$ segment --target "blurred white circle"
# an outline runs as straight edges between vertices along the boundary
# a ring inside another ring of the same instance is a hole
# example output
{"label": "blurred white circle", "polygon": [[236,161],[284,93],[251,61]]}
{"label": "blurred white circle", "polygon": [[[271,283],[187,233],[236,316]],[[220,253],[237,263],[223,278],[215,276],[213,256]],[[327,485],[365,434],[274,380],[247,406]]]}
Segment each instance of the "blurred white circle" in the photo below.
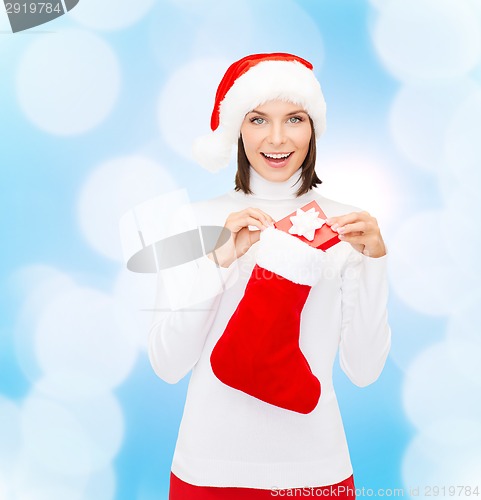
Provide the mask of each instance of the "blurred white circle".
{"label": "blurred white circle", "polygon": [[[194,31],[193,49],[192,56],[197,57],[228,57],[232,62],[249,54],[258,53],[285,52],[299,55],[313,63],[315,70],[319,70],[324,57],[324,42],[318,26],[312,16],[308,13],[296,2],[289,0],[283,0],[281,9],[277,0],[265,0],[261,2],[254,0],[246,0],[242,2],[226,2],[221,0],[211,1],[211,7],[197,12],[197,22]],[[292,31],[292,26],[302,26],[303,36],[285,36]],[[187,12],[191,14],[195,8],[191,7]]]}
{"label": "blurred white circle", "polygon": [[[246,0],[242,2],[227,2],[220,0],[210,0],[201,3],[189,0],[171,0],[163,9],[155,12],[151,25],[151,45],[159,63],[170,71],[180,64],[186,64],[186,58],[227,58],[224,72],[230,63],[249,54],[272,52],[287,52],[300,55],[313,63],[315,70],[319,70],[324,57],[324,43],[318,26],[312,16],[297,3],[290,0],[283,0],[281,9],[277,0],[264,0],[260,2],[253,0]],[[284,35],[295,26],[302,26],[302,37]],[[165,46],[176,46],[175,52],[164,51]],[[220,77],[215,84],[215,88],[220,81]]]}
{"label": "blurred white circle", "polygon": [[118,97],[121,79],[119,63],[115,54],[107,43],[99,37],[87,31],[77,30],[62,30],[48,36],[40,36],[30,43],[19,61],[16,83],[17,96],[21,107],[28,119],[39,128],[49,133],[64,136],[81,134],[97,126],[109,115]]}
{"label": "blurred white circle", "polygon": [[389,357],[402,371],[406,371],[416,356],[423,350],[435,342],[441,341],[444,337],[444,331],[435,328],[423,329],[413,320],[411,329],[403,326],[398,328],[403,331],[403,335],[393,335]]}
{"label": "blurred white circle", "polygon": [[476,301],[474,300],[466,307],[457,311],[451,315],[447,323],[446,332],[446,339],[449,341],[453,341],[462,340],[468,342],[476,342],[481,344],[481,338],[479,334],[479,327],[481,320],[481,294],[479,294]]}
{"label": "blurred white circle", "polygon": [[3,33],[3,31],[8,31],[11,29],[6,9],[4,7],[0,8],[0,29]]}
{"label": "blurred white circle", "polygon": [[162,314],[162,311],[154,312],[157,290],[157,285],[160,275],[153,273],[134,273],[125,269],[119,272],[113,289],[114,312],[118,328],[123,331],[125,336],[130,336],[143,350],[147,350],[148,339],[148,335],[154,314]]}
{"label": "blurred white circle", "polygon": [[61,271],[54,267],[41,263],[33,263],[14,269],[9,277],[9,284],[14,293],[27,300],[31,301],[30,309],[39,311],[43,306],[53,297],[76,285],[71,276]]}
{"label": "blurred white circle", "polygon": [[428,84],[408,85],[401,87],[392,104],[389,117],[391,134],[397,147],[413,164],[434,172],[441,170],[445,137],[450,121],[458,107],[467,96],[480,90],[479,84],[467,79],[460,79],[446,83],[440,82]]}
{"label": "blurred white circle", "polygon": [[382,61],[390,72],[400,79],[407,81],[416,81],[451,78],[458,77],[467,73],[477,64],[481,53],[481,38],[480,27],[473,10],[466,0],[391,0],[380,10],[373,32],[374,45]]}
{"label": "blurred white circle", "polygon": [[212,8],[203,8],[197,17],[198,21],[193,31],[192,56],[201,58],[212,57],[229,57],[233,60],[239,59],[250,52],[246,47],[252,39],[252,34],[256,32],[255,24],[256,20],[252,13],[250,0],[245,0],[241,2],[226,2],[221,0],[211,1]]}
{"label": "blurred white circle", "polygon": [[445,164],[441,176],[441,188],[446,198],[457,186],[471,192],[473,197],[477,197],[481,188],[481,170],[478,165],[481,157],[481,122],[481,90],[468,96],[462,103],[457,110],[449,125],[446,136],[445,149]]}
{"label": "blurred white circle", "polygon": [[15,353],[20,368],[29,381],[34,381],[42,374],[36,356],[34,339],[36,326],[41,313],[50,301],[76,286],[72,277],[50,266],[42,264],[32,264],[14,270],[9,277],[9,284],[12,291],[19,299],[20,306],[16,318],[13,335]]}
{"label": "blurred white circle", "polygon": [[[405,451],[402,466],[402,474],[404,485],[411,497],[422,496],[438,496],[445,497],[460,494],[460,490],[455,485],[475,486],[479,476],[479,467],[474,475],[473,465],[481,463],[479,432],[480,422],[464,420],[446,420],[433,427],[428,427],[414,437]],[[436,440],[436,432],[439,438],[442,432],[449,434],[454,433],[462,436],[459,441],[444,442]],[[469,440],[468,431],[473,431],[477,433]],[[443,494],[443,485],[446,489]],[[454,486],[454,490],[448,490]],[[461,496],[466,496],[461,492]]]}
{"label": "blurred white circle", "polygon": [[419,213],[410,217],[399,227],[390,244],[389,274],[392,286],[399,298],[412,308],[424,314],[439,315],[448,315],[464,304],[470,299],[471,290],[476,286],[477,281],[476,277],[463,271],[462,261],[463,257],[462,253],[452,255],[446,248],[446,239],[452,236],[454,229],[447,224],[446,212],[442,210],[433,210]]}
{"label": "blurred white circle", "polygon": [[119,219],[126,212],[139,204],[164,192],[168,192],[178,188],[168,170],[148,158],[136,155],[112,159],[102,164],[91,172],[81,189],[78,202],[78,215],[80,227],[87,240],[93,248],[105,256],[118,261],[123,260],[119,229]]}
{"label": "blurred white circle", "polygon": [[173,73],[165,84],[160,94],[157,109],[158,120],[163,138],[170,147],[181,156],[192,161],[192,142],[199,136],[210,132],[210,119],[214,103],[215,92],[224,73],[231,63],[228,59],[197,59],[181,67]]}
{"label": "blurred white circle", "polygon": [[[21,448],[22,444],[20,424],[20,410],[17,404],[10,400],[0,395],[0,471],[6,475],[5,479],[11,475],[12,464],[15,460]],[[2,477],[0,477],[0,494],[1,492],[1,485]]]}
{"label": "blurred white circle", "polygon": [[363,156],[361,152],[355,155],[346,155],[325,159],[322,171],[318,173],[323,182],[317,189],[325,197],[350,205],[369,212],[378,219],[384,229],[399,206],[397,191],[400,185],[389,175],[387,167],[382,165],[381,161],[371,157]]}
{"label": "blurred white circle", "polygon": [[468,341],[463,339],[450,337],[452,338],[446,340],[451,362],[454,367],[468,379],[472,382],[478,385],[478,389],[481,394],[481,364],[479,361],[481,358],[481,341]]}
{"label": "blurred white circle", "polygon": [[[319,73],[324,60],[324,41],[315,16],[303,9],[303,3],[290,0],[283,0],[281,9],[277,0],[249,0],[250,14],[251,18],[250,33],[240,34],[237,39],[239,43],[240,57],[253,53],[285,52],[295,54],[308,60],[313,64],[315,73]],[[296,29],[302,31],[302,36],[285,35],[294,33]],[[236,25],[235,17],[228,25]]]}
{"label": "blurred white circle", "polygon": [[[111,393],[105,393],[83,400],[73,401],[66,403],[66,407],[73,413],[80,423],[88,436],[89,451],[91,462],[91,471],[100,473],[99,480],[114,459],[121,448],[124,438],[125,426],[123,412],[120,404],[116,397]],[[107,477],[110,475],[107,470]]]}
{"label": "blurred white circle", "polygon": [[[63,472],[54,471],[43,463],[39,462],[25,449],[18,459],[10,463],[13,470],[9,481],[5,481],[4,488],[8,494],[0,496],[1,500],[19,499],[52,500],[75,500],[96,499],[109,500],[115,498],[116,480],[112,462],[103,468],[88,475],[68,475]],[[3,492],[0,486],[0,494]]]}
{"label": "blurred white circle", "polygon": [[168,0],[168,2],[175,6],[185,10],[189,12],[194,11],[197,13],[204,13],[205,15],[210,13],[211,9],[219,5],[219,0],[205,0],[201,3],[198,2],[198,0]]}
{"label": "blurred white circle", "polygon": [[51,482],[40,487],[33,487],[26,483],[18,486],[15,490],[14,500],[18,498],[32,500],[63,500],[67,498],[70,500],[83,500],[84,498],[82,488],[75,489],[75,487],[63,486],[58,484]]}
{"label": "blurred white circle", "polygon": [[[481,199],[478,194],[466,185],[457,189],[453,186],[449,192],[444,193],[444,197],[446,204],[446,221],[447,227],[455,228],[456,232],[462,236],[462,248],[461,250],[458,238],[446,238],[446,248],[454,258],[461,253],[463,258],[459,259],[459,264],[466,274],[474,277],[481,276],[481,260],[479,257],[479,247],[481,244],[481,226],[479,222],[481,219]],[[481,293],[481,282],[476,281],[471,291],[471,296]]]}
{"label": "blurred white circle", "polygon": [[481,420],[481,399],[472,396],[479,393],[479,387],[468,378],[458,371],[452,361],[452,357],[449,351],[450,346],[445,342],[441,342],[432,345],[420,353],[406,370],[402,396],[405,413],[410,420],[419,430],[445,419],[467,419],[476,421]]}
{"label": "blurred white circle", "polygon": [[440,446],[447,447],[458,447],[466,451],[471,447],[478,448],[478,445],[481,444],[481,419],[476,420],[462,417],[456,418],[444,418],[441,414],[440,419],[429,425],[421,429],[424,436]]}
{"label": "blurred white circle", "polygon": [[426,485],[431,485],[436,484],[437,474],[443,474],[444,470],[436,460],[432,448],[433,444],[420,434],[417,434],[410,442],[406,448],[403,457],[401,471],[404,487],[412,494],[411,488],[419,489],[424,494]]}
{"label": "blurred white circle", "polygon": [[481,27],[481,2],[478,0],[466,0],[467,2],[471,7],[476,14],[478,21]]}
{"label": "blurred white circle", "polygon": [[70,411],[62,405],[52,400],[30,395],[24,401],[22,407],[22,431],[24,443],[24,451],[35,461],[56,473],[72,476],[87,476],[93,469],[90,438],[79,419]]}
{"label": "blurred white circle", "polygon": [[69,12],[69,16],[88,28],[108,31],[122,29],[130,26],[136,23],[145,16],[155,4],[155,0],[102,0],[102,3],[95,0],[82,0]]}
{"label": "blurred white circle", "polygon": [[43,396],[48,397],[60,402],[82,401],[86,399],[99,396],[105,394],[108,389],[104,384],[99,384],[95,375],[87,372],[72,371],[67,368],[65,371],[57,370],[53,370],[41,375],[35,383],[36,390]]}
{"label": "blurred white circle", "polygon": [[[12,499],[41,500],[85,500],[84,493],[88,477],[84,475],[71,476],[67,475],[63,472],[55,471],[35,459],[25,447],[18,460],[13,464],[14,470],[11,479],[11,489],[14,494]],[[65,459],[69,460],[69,454],[67,454]],[[54,441],[53,446],[58,446]],[[46,452],[50,454],[48,447]]]}
{"label": "blurred white circle", "polygon": [[[11,36],[0,36],[0,57],[0,74],[4,74],[5,69],[4,71],[3,63],[8,59],[2,56],[4,52],[5,54],[7,50],[11,50],[13,46],[15,46]],[[6,10],[4,7],[4,4],[0,4],[0,33],[11,33],[11,27]],[[19,42],[16,39],[15,42]]]}
{"label": "blurred white circle", "polygon": [[384,8],[390,1],[394,1],[392,0],[369,0],[369,2],[374,8],[379,9]]}
{"label": "blurred white circle", "polygon": [[116,476],[113,464],[109,464],[107,467],[99,471],[93,473],[89,478],[84,491],[84,499],[90,499],[113,500],[116,495]]}
{"label": "blurred white circle", "polygon": [[93,289],[83,288],[75,288],[52,300],[44,309],[38,320],[35,336],[35,349],[39,365],[45,374],[59,375],[71,373],[76,376],[77,384],[85,383],[85,386],[76,388],[81,392],[89,390],[92,386],[92,379],[96,380],[95,391],[103,390],[107,391],[121,384],[129,375],[136,361],[138,353],[138,345],[119,329],[115,321],[112,297]]}
{"label": "blurred white circle", "polygon": [[11,498],[11,495],[9,487],[5,479],[1,473],[0,476],[0,498],[3,500],[7,500]]}
{"label": "blurred white circle", "polygon": [[35,461],[55,473],[76,477],[88,477],[92,472],[104,470],[117,454],[123,440],[124,428],[122,411],[117,401],[112,395],[107,393],[102,396],[66,404],[49,399],[34,391],[24,401],[22,407],[22,431],[24,443],[24,452]]}
{"label": "blurred white circle", "polygon": [[[187,11],[177,9],[172,5],[165,3],[162,8],[154,9],[149,16],[147,30],[149,46],[149,51],[161,68],[170,72],[176,69],[179,65],[187,62],[192,56],[193,41],[196,33],[196,28],[199,22],[199,15],[192,8]],[[205,6],[205,2],[195,2],[200,9],[208,12]],[[175,47],[175,50],[168,50],[168,47]]]}
{"label": "blurred white circle", "polygon": [[[476,495],[477,497],[479,493],[479,479],[481,468],[481,453],[478,452],[474,457],[465,457],[463,461],[458,462],[457,467],[452,477],[457,479],[458,484],[466,486],[463,489],[465,497]],[[478,443],[478,447],[481,447],[481,443]],[[475,493],[477,490],[478,494]]]}

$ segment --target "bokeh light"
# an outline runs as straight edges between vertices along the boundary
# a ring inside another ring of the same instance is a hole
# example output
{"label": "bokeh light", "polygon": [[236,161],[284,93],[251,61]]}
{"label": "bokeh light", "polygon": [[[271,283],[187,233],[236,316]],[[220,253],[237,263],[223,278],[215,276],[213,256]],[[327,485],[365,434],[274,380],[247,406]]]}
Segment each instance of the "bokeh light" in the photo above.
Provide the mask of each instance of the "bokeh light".
{"label": "bokeh light", "polygon": [[440,315],[446,315],[453,312],[470,300],[471,291],[476,284],[476,277],[464,270],[462,254],[452,255],[447,249],[444,241],[449,233],[450,227],[447,223],[446,212],[441,210],[433,210],[418,213],[410,217],[401,225],[392,239],[390,249],[390,273],[392,286],[396,294],[410,307],[425,314]]}
{"label": "bokeh light", "polygon": [[471,191],[474,197],[481,188],[481,171],[479,167],[479,159],[481,155],[481,144],[479,140],[481,132],[481,90],[473,94],[468,95],[458,108],[449,125],[446,135],[446,139],[444,147],[445,159],[444,169],[441,173],[441,185],[442,191],[446,196],[453,188],[460,187]]}
{"label": "bokeh light", "polygon": [[125,157],[114,158],[96,167],[90,174],[81,187],[78,204],[78,214],[80,226],[90,245],[101,254],[112,259],[119,261],[123,260],[119,231],[119,220],[122,215],[133,207],[163,192],[168,192],[176,188],[176,184],[169,171],[161,166],[151,159],[136,155]]}
{"label": "bokeh light", "polygon": [[373,34],[375,48],[388,70],[401,80],[409,82],[451,78],[462,76],[472,69],[479,59],[481,48],[481,30],[473,10],[465,0],[394,0],[387,2],[379,11]]}
{"label": "bokeh light", "polygon": [[[151,319],[171,314],[172,303],[187,304],[196,264],[163,275],[132,273],[126,269],[119,233],[119,217],[161,196],[173,206],[168,194],[182,187],[186,198],[195,202],[215,197],[233,188],[235,149],[229,169],[214,176],[195,165],[191,155],[192,140],[208,132],[216,86],[230,63],[249,53],[287,51],[311,60],[321,81],[328,107],[328,129],[318,149],[319,192],[328,198],[367,210],[378,219],[388,248],[392,349],[383,374],[373,387],[360,391],[343,378],[336,387],[345,418],[356,484],[382,488],[413,487],[426,483],[467,484],[478,476],[481,463],[481,407],[476,396],[481,386],[479,325],[481,298],[479,248],[481,128],[481,2],[477,0],[370,0],[363,2],[312,2],[289,0],[227,2],[219,0],[105,0],[80,0],[79,5],[55,21],[14,35],[2,6],[0,10],[0,124],[2,181],[0,185],[3,266],[0,338],[0,498],[11,500],[150,500],[167,497],[170,466],[189,378],[172,387],[154,375],[146,350]],[[169,210],[138,218],[147,239],[155,239]],[[359,410],[382,416],[383,423],[370,431],[368,447],[359,423]]]}
{"label": "bokeh light", "polygon": [[433,172],[438,172],[442,170],[443,163],[444,143],[449,125],[452,118],[459,106],[469,95],[479,91],[479,85],[468,79],[460,79],[446,83],[418,85],[406,85],[401,88],[393,102],[390,115],[390,126],[393,139],[401,152],[409,159],[411,163]]}
{"label": "bokeh light", "polygon": [[131,336],[133,341],[137,343],[141,349],[146,350],[148,338],[148,334],[153,316],[153,310],[155,306],[155,299],[157,291],[157,274],[145,273],[139,274],[135,274],[125,269],[119,272],[118,276],[115,283],[113,292],[114,298],[114,312],[118,328],[124,331],[124,335]]}
{"label": "bokeh light", "polygon": [[86,27],[93,29],[110,31],[129,27],[137,22],[145,16],[154,5],[155,0],[135,0],[134,2],[130,0],[104,0],[101,2],[94,0],[81,0],[69,15],[75,20]]}
{"label": "bokeh light", "polygon": [[28,380],[34,381],[40,376],[42,372],[38,363],[34,346],[35,331],[38,320],[44,309],[52,300],[76,286],[75,282],[71,276],[50,266],[39,264],[30,264],[15,270],[10,277],[11,287],[22,300],[20,309],[14,329],[14,347],[19,367]]}
{"label": "bokeh light", "polygon": [[127,378],[138,356],[138,345],[120,330],[115,323],[112,297],[93,289],[81,288],[74,288],[51,301],[45,308],[38,322],[35,338],[36,353],[40,366],[45,373],[55,373],[59,376],[66,372],[82,375],[86,374],[86,382],[90,387],[95,378],[97,390],[101,387],[106,391],[111,390]]}
{"label": "bokeh light", "polygon": [[[411,421],[418,429],[422,429],[440,420],[448,418],[466,418],[479,421],[481,417],[481,400],[469,396],[477,393],[479,386],[462,374],[453,363],[449,349],[450,345],[445,342],[438,342],[428,347],[417,356],[406,372],[403,391],[404,410]],[[446,404],[446,399],[449,399],[449,405]]]}
{"label": "bokeh light", "polygon": [[[0,485],[11,475],[12,463],[17,457],[22,445],[22,439],[20,425],[20,409],[17,404],[0,395],[0,469],[1,473],[0,478]],[[2,492],[2,486],[0,486],[0,493]]]}
{"label": "bokeh light", "polygon": [[325,197],[351,205],[360,210],[365,210],[378,219],[379,223],[385,230],[394,216],[398,212],[401,202],[398,198],[396,187],[397,182],[394,177],[382,163],[379,159],[359,154],[343,154],[338,157],[325,158],[322,168],[317,174],[323,181],[318,189]]}
{"label": "bokeh light", "polygon": [[55,37],[41,37],[32,41],[19,61],[16,85],[19,103],[26,116],[34,125],[51,134],[66,136],[84,133],[100,124],[110,113],[119,95],[121,80],[120,67],[116,56],[111,47],[100,37],[85,31],[71,29],[58,32]]}
{"label": "bokeh light", "polygon": [[[176,153],[187,159],[192,159],[192,142],[200,135],[207,133],[210,129],[210,118],[214,101],[215,87],[220,80],[230,63],[228,59],[213,59],[195,60],[181,67],[171,75],[163,88],[158,102],[157,113],[161,132],[165,141]],[[192,82],[197,83],[193,87]]]}
{"label": "bokeh light", "polygon": [[[429,496],[429,494],[439,496],[454,496],[453,491],[454,486],[454,493],[462,491],[456,486],[476,486],[479,476],[479,469],[474,469],[472,464],[480,462],[479,446],[481,442],[479,438],[479,427],[476,423],[465,420],[446,420],[422,433],[418,434],[409,445],[402,466],[405,487],[410,490],[412,497],[416,497],[416,488],[418,488],[419,496]],[[449,444],[435,439],[444,432],[448,434],[455,433],[459,439]],[[476,433],[469,440],[468,431]]]}

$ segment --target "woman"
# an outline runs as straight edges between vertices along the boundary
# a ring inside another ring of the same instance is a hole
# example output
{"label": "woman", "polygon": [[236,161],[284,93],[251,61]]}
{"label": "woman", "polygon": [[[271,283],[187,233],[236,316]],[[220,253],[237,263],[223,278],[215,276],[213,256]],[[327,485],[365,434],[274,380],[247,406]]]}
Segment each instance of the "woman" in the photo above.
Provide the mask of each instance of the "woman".
{"label": "woman", "polygon": [[[381,373],[390,348],[390,331],[387,321],[386,250],[377,222],[370,214],[323,197],[313,188],[321,182],[315,172],[316,140],[325,130],[325,104],[320,86],[308,61],[288,53],[249,55],[229,67],[219,86],[211,122],[212,134],[197,141],[194,152],[200,163],[214,172],[227,164],[233,143],[238,142],[238,167],[234,191],[195,206],[199,224],[217,224],[231,231],[229,240],[213,252],[197,261],[185,290],[197,307],[173,312],[165,318],[154,318],[149,341],[149,358],[159,378],[174,384],[193,369],[172,465],[170,499],[257,499],[293,495],[284,490],[301,488],[305,495],[355,497],[353,471],[332,381],[332,366],[338,349],[341,367],[354,384],[363,387],[375,381]],[[316,201],[328,218],[325,223],[338,233],[340,242],[325,253],[272,226],[276,222],[311,202]],[[202,300],[198,290],[210,289]]]}

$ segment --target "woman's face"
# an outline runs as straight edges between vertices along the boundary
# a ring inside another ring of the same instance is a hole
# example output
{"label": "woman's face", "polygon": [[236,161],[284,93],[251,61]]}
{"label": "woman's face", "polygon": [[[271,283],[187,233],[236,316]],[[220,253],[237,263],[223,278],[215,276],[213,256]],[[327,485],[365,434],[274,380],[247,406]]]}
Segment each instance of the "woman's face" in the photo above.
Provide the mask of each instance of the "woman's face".
{"label": "woman's face", "polygon": [[300,168],[304,161],[308,151],[312,132],[308,114],[299,105],[278,100],[274,100],[258,106],[246,115],[241,127],[241,134],[247,158],[256,172],[269,181],[278,182],[286,181]]}

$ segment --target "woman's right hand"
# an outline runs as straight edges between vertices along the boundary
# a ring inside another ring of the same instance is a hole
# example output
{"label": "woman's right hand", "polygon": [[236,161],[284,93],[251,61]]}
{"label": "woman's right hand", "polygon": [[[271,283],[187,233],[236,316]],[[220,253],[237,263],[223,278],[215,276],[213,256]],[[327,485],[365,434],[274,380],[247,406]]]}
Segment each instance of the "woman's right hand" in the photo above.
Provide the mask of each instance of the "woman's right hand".
{"label": "woman's right hand", "polygon": [[[253,244],[259,240],[260,236],[260,232],[276,221],[268,214],[257,208],[249,207],[243,210],[229,214],[223,227],[230,231],[230,237],[228,241],[220,247],[216,247],[215,254],[218,263],[223,267],[228,267],[238,258],[245,254]],[[259,228],[259,231],[250,231],[248,226],[254,226]],[[215,261],[213,256],[209,253],[208,257]]]}

